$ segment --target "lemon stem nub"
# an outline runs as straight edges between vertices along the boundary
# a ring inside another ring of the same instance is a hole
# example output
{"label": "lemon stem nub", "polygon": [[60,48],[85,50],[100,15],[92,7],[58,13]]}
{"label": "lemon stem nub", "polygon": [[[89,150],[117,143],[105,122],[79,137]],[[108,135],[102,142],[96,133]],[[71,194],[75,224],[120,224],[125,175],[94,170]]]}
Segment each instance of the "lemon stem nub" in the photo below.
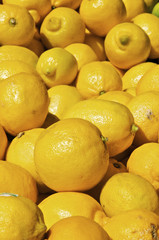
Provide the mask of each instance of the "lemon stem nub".
{"label": "lemon stem nub", "polygon": [[120,43],[123,45],[127,45],[129,42],[129,37],[124,35],[121,37],[120,38]]}
{"label": "lemon stem nub", "polygon": [[101,136],[101,138],[104,143],[108,141],[108,138],[107,137]]}
{"label": "lemon stem nub", "polygon": [[103,90],[99,92],[99,95],[102,95],[107,92],[104,90]]}
{"label": "lemon stem nub", "polygon": [[132,134],[134,134],[138,131],[138,127],[134,124],[132,124],[131,131]]}
{"label": "lemon stem nub", "polygon": [[9,19],[9,23],[11,26],[15,26],[16,24],[16,19],[15,18],[11,18]]}

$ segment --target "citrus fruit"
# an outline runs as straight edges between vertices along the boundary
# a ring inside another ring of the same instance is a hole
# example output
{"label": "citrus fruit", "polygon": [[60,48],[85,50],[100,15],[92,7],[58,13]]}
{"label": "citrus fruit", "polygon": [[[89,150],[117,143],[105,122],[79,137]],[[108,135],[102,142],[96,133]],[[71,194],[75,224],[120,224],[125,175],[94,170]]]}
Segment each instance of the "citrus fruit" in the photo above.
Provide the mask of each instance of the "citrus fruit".
{"label": "citrus fruit", "polygon": [[159,2],[157,2],[153,8],[152,10],[152,14],[158,17],[159,17]]}
{"label": "citrus fruit", "polygon": [[[93,124],[86,120],[72,118],[74,119],[64,119],[57,122],[51,125],[51,126],[41,133],[35,144],[34,159],[36,166],[37,171],[41,178],[44,183],[50,188],[56,191],[82,191],[87,190],[95,186],[102,178],[107,170],[108,166],[109,155],[106,144],[102,137],[99,129]],[[91,142],[90,139],[90,135],[91,137]]]}
{"label": "citrus fruit", "polygon": [[158,121],[159,111],[158,106],[159,96],[159,92],[157,91],[148,91],[150,92],[145,92],[132,98],[127,105],[127,106],[133,115],[135,123],[138,127],[138,131],[136,133],[133,143],[135,146],[139,146],[145,143],[150,142],[157,142],[158,140],[158,134],[159,128]]}
{"label": "citrus fruit", "polygon": [[38,60],[38,56],[31,50],[26,48],[26,47],[10,45],[2,45],[4,46],[0,46],[0,62],[6,60],[17,60],[22,61],[30,65],[35,68]]}
{"label": "citrus fruit", "polygon": [[49,229],[48,240],[58,240],[63,239],[68,240],[72,239],[81,240],[81,239],[86,240],[108,240],[110,239],[107,233],[106,232],[99,224],[92,220],[86,217],[82,216],[73,216],[66,218],[62,219],[57,222]]}
{"label": "citrus fruit", "polygon": [[41,25],[40,30],[41,37],[43,42],[46,47],[46,48],[59,47],[63,47],[63,48],[70,44],[79,42],[80,43],[84,42],[85,32],[85,25],[80,15],[76,10],[66,7],[57,7],[48,14],[44,19]]}
{"label": "citrus fruit", "polygon": [[138,175],[128,172],[122,172],[114,175],[110,178],[108,180],[103,187],[100,196],[100,202],[107,216],[111,217],[115,215],[119,214],[125,211],[135,209],[146,209],[154,212],[158,210],[159,205],[157,192],[153,186],[149,181],[142,177]]}
{"label": "citrus fruit", "polygon": [[34,149],[35,143],[39,136],[44,130],[43,128],[32,128],[34,129],[23,131],[25,132],[21,132],[15,137],[14,137],[10,144],[8,150],[7,148],[6,161],[12,163],[13,163],[26,169],[33,177],[36,180],[39,192],[46,192],[50,190],[47,188],[46,187],[41,180],[37,172],[34,161]]}
{"label": "citrus fruit", "polygon": [[37,63],[36,68],[37,71],[42,78],[45,83],[48,87],[51,87],[62,84],[69,84],[73,82],[77,74],[78,70],[78,64],[76,58],[69,52],[63,48],[59,47],[55,47],[55,48],[50,49],[43,52],[40,56]]}
{"label": "citrus fruit", "polygon": [[77,9],[79,7],[82,0],[51,0],[51,3],[53,8],[62,7],[66,7],[74,9]]}
{"label": "citrus fruit", "polygon": [[84,99],[82,97],[75,86],[65,85],[58,85],[48,89],[48,93],[50,100],[49,106],[48,109],[49,113],[56,115],[59,119],[63,118],[63,114],[72,106],[76,103]]}
{"label": "citrus fruit", "polygon": [[76,58],[78,65],[78,70],[80,70],[82,66],[83,66],[88,63],[95,61],[99,60],[98,59],[97,55],[96,54],[92,48],[88,45],[84,43],[75,43],[71,44],[65,47],[65,49],[69,52]]}
{"label": "citrus fruit", "polygon": [[126,19],[125,17],[124,21],[127,22],[131,21],[132,18],[141,13],[146,12],[147,8],[146,10],[146,5],[144,1],[145,0],[135,0],[131,1],[127,0],[123,0],[126,10]]}
{"label": "citrus fruit", "polygon": [[34,178],[32,176],[27,170],[20,166],[17,166],[16,164],[1,160],[0,161],[0,192],[10,192],[16,194],[20,194],[18,195],[26,197],[28,198],[35,202],[37,201],[38,192],[36,182]]}
{"label": "citrus fruit", "polygon": [[145,73],[150,69],[156,66],[158,64],[153,62],[148,61],[146,62],[140,63],[134,66],[127,70],[125,74],[123,75],[122,80],[123,86],[123,90],[134,87],[136,88],[137,85],[140,80]]}
{"label": "citrus fruit", "polygon": [[136,87],[136,93],[137,95],[142,93],[145,92],[155,90],[155,91],[159,91],[159,66],[157,63],[156,66],[155,66],[147,71],[142,77],[138,83]]}
{"label": "citrus fruit", "polygon": [[46,231],[46,227],[44,222],[42,213],[38,206],[32,201],[30,199],[10,193],[1,193],[0,196],[0,211],[1,215],[0,222],[0,238],[3,239],[18,240],[16,239],[34,240],[32,239],[42,240]]}
{"label": "citrus fruit", "polygon": [[0,41],[1,45],[12,45],[27,46],[31,41],[34,35],[35,28],[35,24],[33,19],[32,17],[25,7],[17,6],[19,5],[7,4],[0,4]]}
{"label": "citrus fruit", "polygon": [[4,160],[5,154],[8,147],[8,142],[9,144],[8,139],[6,133],[1,125],[0,126],[0,140],[1,144],[0,151],[0,160]]}
{"label": "citrus fruit", "polygon": [[153,212],[143,209],[137,209],[135,210],[130,210],[117,215],[110,218],[104,228],[112,239],[115,240],[127,239],[128,240],[137,240],[141,239],[148,240],[157,239],[159,236],[158,228],[159,220],[159,216]]}
{"label": "citrus fruit", "polygon": [[15,74],[23,72],[34,74],[36,74],[36,71],[34,67],[22,61],[18,60],[3,60],[5,61],[0,61],[0,80],[5,79],[9,77],[14,75]]}
{"label": "citrus fruit", "polygon": [[8,133],[15,136],[20,132],[26,130],[37,127],[41,127],[47,115],[48,111],[49,99],[46,87],[41,79],[38,75],[27,73],[22,72],[9,77],[0,81],[0,123]]}
{"label": "citrus fruit", "polygon": [[[59,221],[61,219],[66,218],[72,216],[84,216],[88,218],[93,220],[98,223],[102,226],[104,223],[106,218],[107,218],[100,204],[92,197],[87,194],[79,192],[57,192],[59,193],[54,193],[47,197],[43,200],[40,202],[39,207],[43,213],[44,217],[44,221],[48,230],[55,223]],[[82,202],[82,208],[80,208],[81,204]]]}
{"label": "citrus fruit", "polygon": [[130,22],[125,22],[116,25],[109,31],[105,38],[105,42],[104,42],[106,54],[110,62],[117,67],[121,69],[129,69],[135,65],[140,63],[146,61],[149,56],[151,48],[150,40],[148,36],[144,31],[142,28],[135,24]]}
{"label": "citrus fruit", "polygon": [[137,174],[145,178],[154,186],[157,191],[159,191],[159,183],[158,179],[159,173],[158,163],[159,155],[159,145],[158,143],[150,142],[151,143],[146,143],[134,149],[134,151],[133,151],[128,159],[127,163],[127,167],[128,171],[132,173]]}
{"label": "citrus fruit", "polygon": [[88,99],[93,97],[97,97],[102,93],[115,90],[121,90],[122,88],[122,80],[118,72],[113,65],[106,61],[94,61],[84,65],[80,70],[77,77],[76,82],[76,87],[79,92],[83,97],[83,98]]}
{"label": "citrus fruit", "polygon": [[50,0],[33,0],[35,1],[29,0],[13,0],[15,1],[9,0],[3,0],[3,4],[12,4],[24,7],[29,11],[33,18],[36,23],[37,23],[41,22],[46,15],[52,10],[51,8],[51,4]]}
{"label": "citrus fruit", "polygon": [[119,0],[111,0],[113,1],[105,0],[97,1],[95,0],[91,1],[87,0],[83,0],[80,5],[79,12],[88,30],[94,34],[98,36],[105,36],[109,32],[112,27],[121,22],[125,19],[126,13],[125,5],[124,5],[123,1]]}
{"label": "citrus fruit", "polygon": [[132,22],[139,26],[148,36],[150,40],[151,48],[150,54],[149,55],[149,59],[155,59],[159,57],[159,47],[158,43],[159,39],[159,34],[158,30],[159,26],[159,18],[156,16],[150,13],[141,13],[132,19]]}
{"label": "citrus fruit", "polygon": [[107,140],[107,144],[110,157],[114,156],[122,152],[129,147],[132,143],[134,139],[135,134],[137,130],[136,126],[134,124],[134,119],[131,112],[127,107],[122,104],[115,102],[106,100],[98,99],[86,99],[88,100],[83,100],[77,103],[70,108],[65,113],[63,118],[80,118],[85,119],[91,122],[99,128],[102,134]]}
{"label": "citrus fruit", "polygon": [[112,91],[109,91],[103,94],[102,94],[97,98],[100,99],[112,101],[114,101],[124,105],[127,106],[127,103],[134,97],[131,94],[123,91],[118,90],[114,91],[116,90]]}

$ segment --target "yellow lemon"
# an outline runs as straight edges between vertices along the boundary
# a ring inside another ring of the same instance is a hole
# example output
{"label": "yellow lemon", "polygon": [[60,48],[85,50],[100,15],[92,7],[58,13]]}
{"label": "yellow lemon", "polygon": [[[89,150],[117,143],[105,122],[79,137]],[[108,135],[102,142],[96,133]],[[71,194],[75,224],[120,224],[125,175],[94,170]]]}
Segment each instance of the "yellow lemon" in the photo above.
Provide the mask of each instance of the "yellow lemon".
{"label": "yellow lemon", "polygon": [[132,22],[139,26],[148,36],[150,40],[151,46],[151,50],[149,56],[150,59],[154,59],[159,58],[159,46],[158,41],[159,43],[159,30],[158,32],[159,24],[159,18],[156,16],[150,13],[141,13],[132,19]]}
{"label": "yellow lemon", "polygon": [[146,12],[147,8],[146,10],[146,5],[144,1],[145,0],[135,0],[131,1],[127,0],[123,0],[126,10],[126,18],[123,20],[126,22],[130,21],[132,18],[141,13]]}
{"label": "yellow lemon", "polygon": [[68,240],[72,239],[81,240],[108,240],[110,239],[108,235],[104,229],[97,223],[94,221],[83,216],[70,216],[72,217],[62,219],[60,220],[56,223],[49,229],[48,240],[59,240],[63,239]]}
{"label": "yellow lemon", "polygon": [[159,216],[153,212],[143,209],[137,209],[133,210],[130,210],[109,218],[107,223],[104,228],[112,239],[115,240],[122,240],[120,239],[129,240],[137,240],[141,239],[148,240],[157,239],[159,236],[158,226],[159,222]]}
{"label": "yellow lemon", "polygon": [[30,65],[35,68],[38,60],[38,56],[31,50],[21,46],[7,45],[2,45],[4,46],[0,46],[0,63],[1,61],[12,60],[18,60],[26,63]]}
{"label": "yellow lemon", "polygon": [[131,94],[123,91],[115,90],[117,91],[109,91],[99,96],[97,99],[101,99],[105,100],[114,101],[124,105],[127,106],[127,103],[134,97]]}
{"label": "yellow lemon", "polygon": [[158,106],[159,96],[159,92],[157,91],[148,91],[150,92],[145,92],[132,98],[127,105],[127,106],[133,115],[135,123],[138,127],[138,131],[136,133],[133,144],[136,146],[139,146],[145,143],[150,142],[157,142],[158,140],[158,136],[159,126],[158,122],[159,116],[159,110]]}
{"label": "yellow lemon", "polygon": [[17,166],[16,164],[1,160],[0,161],[0,192],[10,192],[15,194],[19,194],[19,195],[30,199],[34,202],[38,201],[37,200],[38,195],[38,191],[35,179],[32,176],[27,170],[20,166]]}
{"label": "yellow lemon", "polygon": [[18,60],[3,60],[5,61],[0,61],[0,80],[2,80],[14,75],[18,73],[24,72],[32,74],[36,74],[37,73],[34,67],[22,61]]}
{"label": "yellow lemon", "polygon": [[156,66],[155,66],[146,72],[142,77],[138,83],[136,87],[136,93],[137,95],[142,93],[145,92],[155,90],[155,91],[159,91],[159,66],[157,63]]}
{"label": "yellow lemon", "polygon": [[48,87],[51,87],[62,84],[69,84],[73,82],[77,74],[78,70],[78,64],[76,58],[69,52],[63,48],[59,47],[57,47],[45,51],[42,53],[38,60],[36,68],[37,71],[40,75],[45,83]]}
{"label": "yellow lemon", "polygon": [[7,148],[6,161],[12,163],[13,163],[26,169],[33,177],[36,180],[39,192],[48,192],[50,191],[44,184],[41,180],[37,172],[34,161],[34,149],[36,141],[41,133],[42,132],[45,130],[42,128],[32,128],[34,129],[23,131],[25,132],[21,132],[15,137],[14,137],[10,144],[8,150]]}
{"label": "yellow lemon", "polygon": [[117,67],[123,69],[129,69],[135,65],[140,63],[146,61],[149,56],[151,48],[150,40],[147,34],[140,27],[133,23],[128,22],[124,22],[116,25],[109,31],[105,38],[105,48],[106,54],[111,63]]}
{"label": "yellow lemon", "polygon": [[82,1],[83,0],[51,0],[51,3],[53,8],[62,7],[69,7],[67,8],[77,9],[80,5]]}
{"label": "yellow lemon", "polygon": [[100,61],[103,61],[107,59],[104,47],[104,38],[96,35],[87,30],[86,28],[85,37],[84,43],[85,43],[91,47],[93,49],[97,56]]}
{"label": "yellow lemon", "polygon": [[78,72],[81,68],[81,67],[88,63],[95,61],[99,60],[98,59],[98,58],[96,54],[92,48],[88,45],[83,43],[74,43],[72,44],[71,44],[65,47],[65,49],[69,52],[76,58],[78,65]]}
{"label": "yellow lemon", "polygon": [[17,6],[19,5],[7,4],[0,4],[0,41],[1,45],[8,45],[6,44],[16,45],[27,46],[31,41],[34,35],[35,27],[35,23],[32,17],[25,7]]}
{"label": "yellow lemon", "polygon": [[[56,191],[82,191],[87,190],[95,186],[102,178],[106,172],[108,167],[109,153],[105,141],[101,135],[100,130],[93,124],[86,120],[72,118],[74,119],[67,119],[61,120],[53,124],[43,132],[40,135],[35,144],[34,159],[36,166],[37,171],[41,178],[44,183],[50,188]],[[91,141],[88,140],[91,135]]]}
{"label": "yellow lemon", "polygon": [[1,125],[0,126],[0,140],[1,144],[0,151],[0,160],[4,160],[5,154],[8,147],[8,142],[9,144],[8,139],[6,133]]}
{"label": "yellow lemon", "polygon": [[125,19],[126,11],[125,6],[122,0],[111,0],[113,1],[105,0],[97,1],[95,0],[91,1],[87,0],[83,0],[81,3],[79,10],[81,16],[88,30],[98,36],[104,36],[109,32],[112,27],[121,22]]}
{"label": "yellow lemon", "polygon": [[49,113],[50,113],[57,116],[60,120],[61,119],[66,111],[72,106],[76,103],[84,99],[82,98],[81,94],[78,91],[76,87],[68,85],[58,85],[48,89],[48,93],[50,100],[49,106],[48,109]]}
{"label": "yellow lemon", "polygon": [[134,149],[134,151],[133,151],[128,159],[127,163],[127,167],[128,171],[132,173],[137,174],[145,178],[154,186],[158,193],[159,191],[159,182],[158,178],[159,174],[159,166],[158,162],[159,156],[159,143],[151,142],[150,143],[146,143]]}
{"label": "yellow lemon", "polygon": [[152,62],[148,61],[146,62],[140,63],[134,66],[127,70],[125,74],[123,75],[122,80],[123,86],[123,90],[134,87],[136,88],[137,85],[139,81],[146,72],[150,69],[157,65],[157,63]]}
{"label": "yellow lemon", "polygon": [[1,193],[0,196],[0,210],[1,214],[0,223],[0,237],[1,239],[20,240],[20,239],[31,240],[33,239],[42,240],[46,231],[46,227],[44,222],[42,213],[38,206],[33,202],[30,199],[10,193]]}
{"label": "yellow lemon", "polygon": [[99,128],[105,138],[107,138],[107,144],[109,151],[111,157],[116,155],[122,152],[128,148],[132,143],[134,139],[135,134],[137,130],[136,126],[134,124],[134,119],[132,114],[128,108],[122,104],[115,102],[106,100],[98,99],[87,99],[77,103],[73,106],[64,114],[64,118],[80,118],[85,119],[91,122]]}
{"label": "yellow lemon", "polygon": [[[92,197],[87,194],[79,192],[59,192],[50,195],[40,202],[39,207],[43,213],[44,217],[44,220],[48,230],[50,227],[61,219],[73,216],[84,216],[88,218],[93,220],[98,223],[102,226],[106,220],[106,216],[100,204]],[[82,208],[80,208],[81,204],[82,202]]]}
{"label": "yellow lemon", "polygon": [[20,132],[26,130],[37,127],[41,127],[47,115],[48,111],[49,99],[46,87],[43,81],[38,75],[27,73],[22,72],[9,77],[0,81],[0,123],[8,133],[15,136]]}
{"label": "yellow lemon", "polygon": [[114,175],[110,178],[108,180],[103,187],[100,196],[100,202],[107,216],[111,217],[115,215],[119,214],[125,211],[135,209],[146,209],[154,212],[158,210],[159,205],[159,201],[157,193],[155,189],[151,183],[144,178],[138,175],[128,172],[122,172]]}
{"label": "yellow lemon", "polygon": [[98,97],[101,94],[105,92],[116,90],[121,90],[122,88],[122,80],[118,72],[114,66],[108,62],[106,61],[95,61],[86,64],[81,68],[78,74],[76,81],[76,87],[82,96],[86,99],[94,97]]}
{"label": "yellow lemon", "polygon": [[3,4],[11,4],[18,5],[24,7],[29,11],[36,23],[37,23],[41,22],[46,15],[52,10],[51,8],[51,4],[50,0],[33,0],[35,1],[29,0],[13,0],[15,1],[9,0],[3,0]]}
{"label": "yellow lemon", "polygon": [[85,25],[80,15],[76,10],[66,7],[57,7],[48,14],[44,19],[41,25],[40,30],[42,40],[44,44],[47,48],[58,47],[65,47],[70,44],[80,42],[84,42],[85,32]]}

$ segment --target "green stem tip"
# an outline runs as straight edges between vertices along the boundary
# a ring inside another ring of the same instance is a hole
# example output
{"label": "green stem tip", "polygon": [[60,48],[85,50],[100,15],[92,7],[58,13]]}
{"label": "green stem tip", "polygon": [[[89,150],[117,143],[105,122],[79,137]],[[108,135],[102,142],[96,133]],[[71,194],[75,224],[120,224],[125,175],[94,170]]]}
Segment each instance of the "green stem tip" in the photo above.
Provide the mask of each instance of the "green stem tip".
{"label": "green stem tip", "polygon": [[138,127],[134,124],[132,124],[131,131],[132,134],[134,134],[138,131]]}

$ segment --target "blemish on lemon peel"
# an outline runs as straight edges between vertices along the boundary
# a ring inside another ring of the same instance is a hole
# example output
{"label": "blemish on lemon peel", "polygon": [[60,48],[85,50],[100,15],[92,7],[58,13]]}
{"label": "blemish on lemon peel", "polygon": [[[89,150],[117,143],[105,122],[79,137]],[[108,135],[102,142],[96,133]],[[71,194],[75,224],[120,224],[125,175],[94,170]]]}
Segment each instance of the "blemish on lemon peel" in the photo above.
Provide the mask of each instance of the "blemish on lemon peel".
{"label": "blemish on lemon peel", "polygon": [[9,21],[9,25],[13,26],[14,27],[17,23],[15,18],[10,18]]}
{"label": "blemish on lemon peel", "polygon": [[107,92],[104,90],[103,90],[99,92],[99,95],[102,95]]}
{"label": "blemish on lemon peel", "polygon": [[48,21],[46,26],[47,30],[52,31],[58,31],[61,27],[61,20],[62,19],[53,17],[48,20],[50,21]]}
{"label": "blemish on lemon peel", "polygon": [[131,129],[131,133],[134,134],[138,131],[138,127],[134,124],[132,124]]}
{"label": "blemish on lemon peel", "polygon": [[152,224],[151,225],[151,230],[152,228],[151,232],[152,238],[154,240],[158,240],[157,227],[156,225]]}
{"label": "blemish on lemon peel", "polygon": [[152,118],[153,114],[151,110],[149,109],[146,114],[147,117],[150,121]]}
{"label": "blemish on lemon peel", "polygon": [[116,168],[120,168],[121,167],[119,163],[113,163],[113,166]]}

